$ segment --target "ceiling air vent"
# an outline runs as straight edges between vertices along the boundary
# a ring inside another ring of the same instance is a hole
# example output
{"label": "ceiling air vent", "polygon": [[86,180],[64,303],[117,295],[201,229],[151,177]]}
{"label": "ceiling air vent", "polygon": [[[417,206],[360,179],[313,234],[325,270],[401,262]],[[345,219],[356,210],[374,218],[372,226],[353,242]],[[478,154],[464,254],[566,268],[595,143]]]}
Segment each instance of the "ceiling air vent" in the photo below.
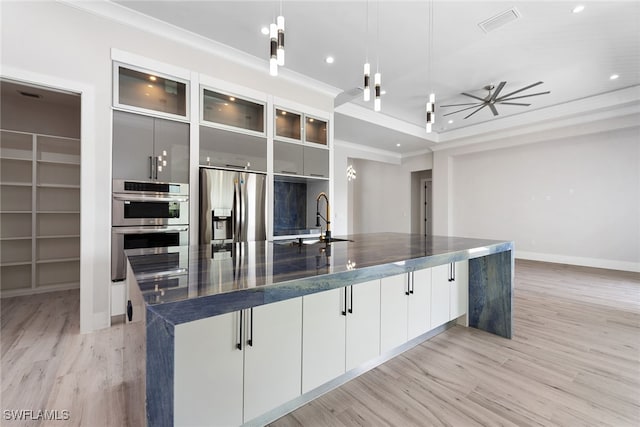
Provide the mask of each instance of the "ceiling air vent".
{"label": "ceiling air vent", "polygon": [[514,21],[520,18],[521,15],[515,7],[513,7],[494,16],[478,24],[479,27],[486,33],[493,31],[505,25],[510,22]]}

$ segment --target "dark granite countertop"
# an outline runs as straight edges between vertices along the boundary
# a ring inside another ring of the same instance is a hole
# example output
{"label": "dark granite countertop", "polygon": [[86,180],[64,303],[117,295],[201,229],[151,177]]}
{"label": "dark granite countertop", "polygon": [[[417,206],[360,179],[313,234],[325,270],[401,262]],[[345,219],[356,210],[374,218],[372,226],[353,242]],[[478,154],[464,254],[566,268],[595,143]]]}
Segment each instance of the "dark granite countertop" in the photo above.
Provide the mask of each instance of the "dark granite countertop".
{"label": "dark granite countertop", "polygon": [[[150,278],[149,271],[154,269],[143,251],[138,250],[127,254],[147,304],[147,308],[172,324],[177,324],[305,295],[451,262],[479,257],[513,249],[513,242],[444,236],[426,236],[396,233],[379,233],[344,236],[348,241],[330,243],[298,244],[274,242],[259,242],[237,243],[218,246],[207,245],[191,246],[180,255],[189,257],[187,273],[175,272],[169,276]],[[166,267],[158,262],[157,271],[162,273]]]}

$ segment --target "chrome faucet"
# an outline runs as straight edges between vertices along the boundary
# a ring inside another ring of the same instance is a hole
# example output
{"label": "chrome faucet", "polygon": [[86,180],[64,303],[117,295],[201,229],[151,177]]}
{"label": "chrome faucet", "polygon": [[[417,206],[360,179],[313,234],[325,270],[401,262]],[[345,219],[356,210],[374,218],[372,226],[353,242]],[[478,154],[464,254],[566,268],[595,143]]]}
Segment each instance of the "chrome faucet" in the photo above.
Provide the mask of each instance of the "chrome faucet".
{"label": "chrome faucet", "polygon": [[[316,199],[316,226],[321,228],[320,219],[324,220],[326,224],[326,231],[324,237],[324,241],[331,241],[330,220],[330,210],[328,198],[325,192],[320,192]],[[326,210],[324,218],[320,213],[319,208],[320,199],[324,197],[326,204]]]}

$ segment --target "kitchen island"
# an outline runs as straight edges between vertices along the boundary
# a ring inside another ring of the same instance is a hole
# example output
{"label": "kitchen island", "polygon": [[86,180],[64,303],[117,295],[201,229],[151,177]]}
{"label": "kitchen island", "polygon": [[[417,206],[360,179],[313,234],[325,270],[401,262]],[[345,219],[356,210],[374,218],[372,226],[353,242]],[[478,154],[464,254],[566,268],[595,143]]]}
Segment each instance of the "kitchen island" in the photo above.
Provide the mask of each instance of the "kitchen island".
{"label": "kitchen island", "polygon": [[[146,395],[147,425],[160,426],[176,425],[266,423],[359,374],[446,329],[457,322],[508,338],[512,335],[513,242],[453,237],[384,233],[347,236],[344,242],[283,241],[191,246],[188,251],[188,270],[168,272],[165,264],[151,265],[142,251],[129,253],[128,284],[131,302],[127,310],[133,322],[129,325],[126,352],[147,358],[144,370],[126,370],[131,392]],[[132,411],[144,414],[143,406],[130,402]],[[135,385],[142,375],[146,379],[144,387]]]}

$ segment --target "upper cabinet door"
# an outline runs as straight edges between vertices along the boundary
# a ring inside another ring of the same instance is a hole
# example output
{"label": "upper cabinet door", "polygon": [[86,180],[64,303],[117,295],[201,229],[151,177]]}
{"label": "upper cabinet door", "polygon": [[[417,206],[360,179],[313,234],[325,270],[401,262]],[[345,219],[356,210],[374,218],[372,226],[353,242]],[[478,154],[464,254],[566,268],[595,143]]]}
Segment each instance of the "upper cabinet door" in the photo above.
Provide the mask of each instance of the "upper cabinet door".
{"label": "upper cabinet door", "polygon": [[162,182],[185,183],[189,183],[189,124],[175,121],[160,119],[155,119],[154,124],[154,154],[156,158],[157,166],[157,179]]}
{"label": "upper cabinet door", "polygon": [[305,116],[305,142],[309,142],[317,144],[327,145],[328,137],[328,122],[315,117]]}
{"label": "upper cabinet door", "polygon": [[149,180],[154,178],[152,165],[154,149],[154,118],[146,116],[119,111],[113,111],[113,178],[137,180]]}
{"label": "upper cabinet door", "polygon": [[302,130],[301,121],[302,115],[297,113],[277,108],[275,109],[275,138],[285,138],[298,141],[302,141]]}
{"label": "upper cabinet door", "polygon": [[243,99],[233,95],[220,93],[203,87],[202,94],[202,121],[214,124],[221,128],[227,128],[244,130],[257,133],[261,135],[265,135],[265,107],[264,103]]}
{"label": "upper cabinet door", "polygon": [[121,108],[139,112],[145,112],[167,117],[185,119],[189,117],[188,110],[188,101],[189,87],[188,82],[175,78],[139,68],[121,64],[114,62],[114,106]]}

